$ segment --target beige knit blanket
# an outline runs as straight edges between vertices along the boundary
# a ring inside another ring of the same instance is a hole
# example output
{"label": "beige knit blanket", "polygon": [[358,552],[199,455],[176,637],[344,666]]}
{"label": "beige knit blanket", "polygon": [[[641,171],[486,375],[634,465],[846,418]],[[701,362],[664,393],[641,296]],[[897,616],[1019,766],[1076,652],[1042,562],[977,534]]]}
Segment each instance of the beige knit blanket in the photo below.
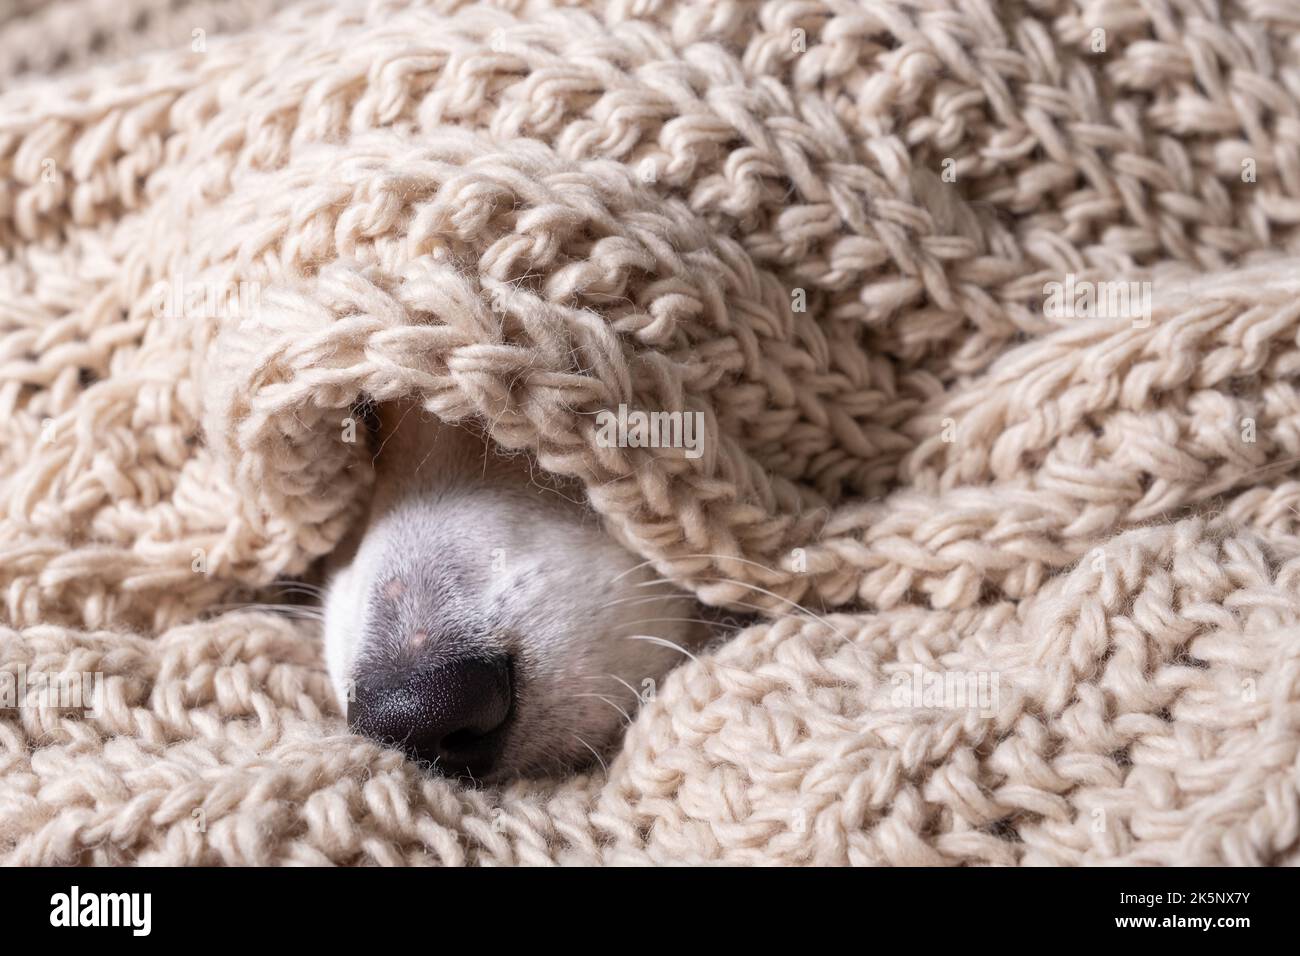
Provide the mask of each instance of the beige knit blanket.
{"label": "beige knit blanket", "polygon": [[[0,671],[28,682],[84,679],[94,706],[40,694],[0,703],[0,862],[14,863],[1278,863],[1300,860],[1300,12],[1275,0],[1024,0],[500,2],[163,3],[158,0],[73,0],[13,8],[0,26]],[[486,423],[494,440],[582,482],[613,533],[708,603],[762,609],[764,620],[682,665],[643,702],[609,771],[479,791],[425,776],[395,753],[348,734],[329,692],[314,621],[236,608],[330,552],[364,508],[372,467],[363,443],[342,438],[358,404],[416,395],[443,418]],[[595,412],[619,407],[704,413],[705,455],[599,442]]]}

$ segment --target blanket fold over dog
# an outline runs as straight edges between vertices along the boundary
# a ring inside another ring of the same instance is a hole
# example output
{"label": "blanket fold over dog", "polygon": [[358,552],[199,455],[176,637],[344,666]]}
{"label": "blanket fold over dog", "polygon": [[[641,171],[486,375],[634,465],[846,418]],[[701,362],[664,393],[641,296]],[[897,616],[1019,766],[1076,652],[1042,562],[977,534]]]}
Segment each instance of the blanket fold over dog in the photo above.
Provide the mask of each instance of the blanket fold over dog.
{"label": "blanket fold over dog", "polygon": [[[0,19],[0,704],[0,859],[8,863],[478,863],[733,862],[896,864],[1283,863],[1300,861],[1300,23],[1276,3],[1169,1],[1132,10],[1077,0],[1038,3],[622,0],[585,3],[356,2],[160,4],[130,0],[154,21],[143,50],[102,26],[102,56],[28,48],[55,6]],[[366,405],[408,398],[580,482],[613,535],[705,603],[756,612],[759,621],[684,663],[643,700],[609,769],[479,791],[425,775],[398,754],[347,733],[325,677],[314,621],[239,606],[329,554],[364,512],[374,466],[359,419]],[[609,437],[608,417],[629,412],[700,424],[699,449]]]}

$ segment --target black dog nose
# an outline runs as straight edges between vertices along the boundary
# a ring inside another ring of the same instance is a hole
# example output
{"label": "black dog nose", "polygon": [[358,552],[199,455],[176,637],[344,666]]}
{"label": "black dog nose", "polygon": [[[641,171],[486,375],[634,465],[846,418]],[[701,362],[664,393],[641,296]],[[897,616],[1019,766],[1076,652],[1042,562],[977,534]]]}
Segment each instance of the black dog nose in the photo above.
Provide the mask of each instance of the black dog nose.
{"label": "black dog nose", "polygon": [[446,775],[482,777],[491,771],[501,755],[504,742],[504,727],[511,712],[513,699],[509,663],[504,657],[490,660],[465,657],[401,675],[398,679],[376,683],[360,679],[348,707],[348,722],[352,731],[404,750],[412,757],[428,762]]}

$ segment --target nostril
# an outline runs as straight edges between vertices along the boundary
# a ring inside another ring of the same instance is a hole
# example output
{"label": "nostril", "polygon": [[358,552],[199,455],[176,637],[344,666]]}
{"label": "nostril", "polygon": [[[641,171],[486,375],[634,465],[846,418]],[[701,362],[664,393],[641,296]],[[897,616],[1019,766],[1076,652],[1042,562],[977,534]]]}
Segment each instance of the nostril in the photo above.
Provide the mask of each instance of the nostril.
{"label": "nostril", "polygon": [[504,745],[505,729],[513,707],[513,690],[509,660],[503,657],[491,658],[462,657],[431,667],[404,672],[381,682],[358,680],[355,698],[348,706],[348,722],[353,731],[400,748],[416,759],[426,761],[442,772],[454,775],[484,776],[495,767]]}

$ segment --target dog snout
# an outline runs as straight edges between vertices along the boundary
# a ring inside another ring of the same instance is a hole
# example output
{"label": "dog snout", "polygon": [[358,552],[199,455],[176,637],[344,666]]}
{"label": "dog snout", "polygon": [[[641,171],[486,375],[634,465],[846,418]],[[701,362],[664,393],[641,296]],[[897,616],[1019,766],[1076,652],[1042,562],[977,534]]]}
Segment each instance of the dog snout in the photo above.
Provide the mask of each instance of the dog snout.
{"label": "dog snout", "polygon": [[508,658],[463,657],[404,673],[400,679],[379,682],[358,679],[353,700],[348,703],[348,724],[353,731],[402,750],[447,775],[481,778],[490,774],[499,761],[504,746],[505,730],[513,708],[512,670]]}

